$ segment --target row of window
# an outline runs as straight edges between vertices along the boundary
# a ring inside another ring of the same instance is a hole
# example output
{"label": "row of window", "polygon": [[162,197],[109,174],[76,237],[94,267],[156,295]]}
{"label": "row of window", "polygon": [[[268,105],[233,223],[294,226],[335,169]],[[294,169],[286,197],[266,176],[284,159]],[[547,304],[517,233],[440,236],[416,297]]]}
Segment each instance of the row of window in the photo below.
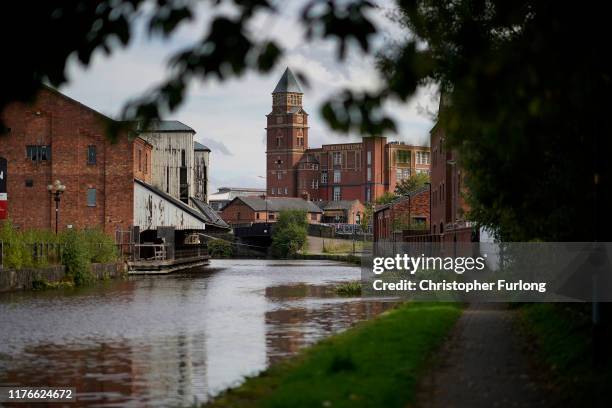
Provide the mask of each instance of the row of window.
{"label": "row of window", "polygon": [[[26,148],[26,157],[34,162],[49,161],[51,160],[51,145],[27,145]],[[87,149],[87,164],[96,164],[96,158],[97,154],[95,145],[89,145]]]}
{"label": "row of window", "polygon": [[[287,187],[281,188],[283,187],[277,187],[279,188],[272,187],[271,190],[271,194],[273,195],[288,195],[288,189]],[[284,194],[283,193],[284,190]]]}
{"label": "row of window", "polygon": [[416,164],[420,164],[427,165],[430,163],[430,152],[418,151],[416,153]]}

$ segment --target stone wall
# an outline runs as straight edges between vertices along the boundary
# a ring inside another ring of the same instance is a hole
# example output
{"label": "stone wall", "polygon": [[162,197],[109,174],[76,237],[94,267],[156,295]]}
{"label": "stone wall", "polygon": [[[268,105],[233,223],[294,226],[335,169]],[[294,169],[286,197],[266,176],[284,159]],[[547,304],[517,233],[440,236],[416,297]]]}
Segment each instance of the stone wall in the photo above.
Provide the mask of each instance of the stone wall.
{"label": "stone wall", "polygon": [[[55,265],[42,268],[27,268],[18,270],[6,269],[0,269],[0,292],[20,290],[28,290],[32,288],[32,283],[36,280],[44,280],[48,282],[57,282],[64,278],[66,268],[62,265]],[[91,271],[98,280],[121,277],[124,273],[124,265],[121,263],[111,264],[91,264]]]}

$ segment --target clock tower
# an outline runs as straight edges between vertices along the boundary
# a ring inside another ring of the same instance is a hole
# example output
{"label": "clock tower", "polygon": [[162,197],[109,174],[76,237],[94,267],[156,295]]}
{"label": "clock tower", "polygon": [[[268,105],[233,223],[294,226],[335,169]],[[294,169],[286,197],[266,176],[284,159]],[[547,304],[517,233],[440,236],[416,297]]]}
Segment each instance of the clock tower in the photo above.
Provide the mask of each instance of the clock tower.
{"label": "clock tower", "polygon": [[293,197],[298,197],[297,184],[297,164],[304,155],[308,147],[308,114],[302,109],[302,102],[303,92],[296,77],[291,70],[287,68],[272,93],[272,112],[267,115],[267,146],[266,187],[268,196]]}

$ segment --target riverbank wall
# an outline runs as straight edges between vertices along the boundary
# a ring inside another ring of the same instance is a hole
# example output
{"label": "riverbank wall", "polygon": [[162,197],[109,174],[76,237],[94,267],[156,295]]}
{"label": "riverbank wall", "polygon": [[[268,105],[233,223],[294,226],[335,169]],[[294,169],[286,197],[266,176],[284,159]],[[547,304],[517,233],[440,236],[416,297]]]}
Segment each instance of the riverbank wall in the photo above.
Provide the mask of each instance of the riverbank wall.
{"label": "riverbank wall", "polygon": [[[36,268],[26,268],[17,270],[11,269],[0,269],[0,292],[4,292],[24,290],[32,290],[34,282],[41,281],[51,283],[61,281],[65,276],[65,266],[61,265],[53,265],[51,266]],[[111,263],[109,264],[91,264],[91,271],[96,280],[101,280],[122,277],[125,273],[125,267],[123,263]]]}

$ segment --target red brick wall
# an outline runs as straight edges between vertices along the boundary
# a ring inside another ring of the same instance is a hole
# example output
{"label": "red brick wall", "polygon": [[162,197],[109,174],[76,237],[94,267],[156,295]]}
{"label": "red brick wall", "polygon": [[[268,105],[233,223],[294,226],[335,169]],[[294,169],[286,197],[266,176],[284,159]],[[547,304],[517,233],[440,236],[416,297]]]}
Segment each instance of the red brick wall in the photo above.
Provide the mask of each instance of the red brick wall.
{"label": "red brick wall", "polygon": [[[16,103],[8,106],[2,114],[3,119],[10,132],[0,137],[0,155],[8,160],[8,183],[9,217],[14,223],[23,228],[54,228],[55,220],[54,203],[47,190],[47,185],[58,178],[66,187],[66,192],[61,196],[59,225],[62,230],[68,225],[78,228],[95,226],[104,228],[110,234],[119,226],[126,228],[133,223],[133,145],[123,133],[116,144],[111,144],[105,136],[106,126],[104,117],[83,105],[50,89],[43,89],[34,103],[30,105]],[[36,163],[26,157],[26,145],[51,145],[51,160]],[[96,164],[87,164],[88,145],[96,145]],[[87,193],[89,188],[96,188],[96,206],[87,206]],[[26,187],[26,180],[31,181],[32,187]]]}
{"label": "red brick wall", "polygon": [[[256,221],[256,212],[254,211],[240,200],[234,200],[223,209],[221,213],[221,218],[229,224],[238,224],[254,222]],[[260,213],[260,218],[265,218],[265,213]]]}
{"label": "red brick wall", "polygon": [[134,177],[151,185],[152,173],[151,161],[152,153],[152,145],[140,138],[136,138],[134,141],[133,157],[134,167],[133,171],[134,173]]}
{"label": "red brick wall", "polygon": [[416,217],[424,217],[427,225],[430,221],[430,211],[429,190],[427,189],[411,196],[403,198],[402,200],[375,212],[373,219],[374,227],[374,240],[380,240],[389,239],[394,231],[399,232],[411,226],[410,220]]}

